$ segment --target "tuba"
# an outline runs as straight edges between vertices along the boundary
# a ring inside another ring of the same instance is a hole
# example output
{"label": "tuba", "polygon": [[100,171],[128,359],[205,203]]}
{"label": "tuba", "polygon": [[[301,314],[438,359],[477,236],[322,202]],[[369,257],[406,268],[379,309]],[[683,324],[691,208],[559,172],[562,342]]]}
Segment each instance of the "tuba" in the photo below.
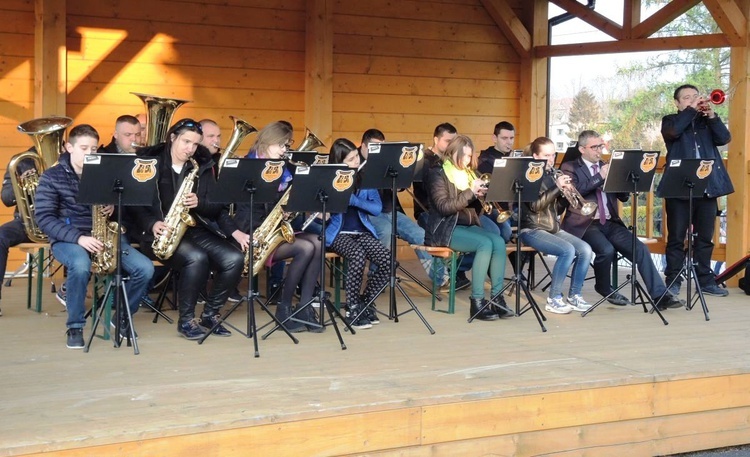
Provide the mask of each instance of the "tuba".
{"label": "tuba", "polygon": [[167,260],[174,254],[184,234],[188,227],[195,226],[195,219],[189,214],[189,210],[184,204],[185,197],[191,192],[199,171],[199,167],[196,161],[192,158],[190,158],[193,168],[190,172],[184,179],[177,192],[170,208],[164,220],[168,229],[153,240],[152,247],[155,256],[162,260]]}
{"label": "tuba", "polygon": [[146,108],[146,115],[147,121],[145,146],[150,146],[164,142],[166,139],[166,134],[169,129],[174,112],[182,105],[189,102],[189,100],[162,98],[153,95],[131,92],[142,100]]}
{"label": "tuba", "polygon": [[305,128],[305,136],[302,142],[301,142],[297,151],[311,151],[316,149],[320,147],[325,147],[325,144],[310,131],[309,128]]}
{"label": "tuba", "polygon": [[219,172],[222,168],[226,159],[232,157],[246,136],[257,131],[257,129],[248,123],[241,119],[230,116],[234,123],[232,133],[226,147],[222,151],[218,163]]}
{"label": "tuba", "polygon": [[[44,243],[48,241],[48,237],[37,227],[34,217],[35,192],[38,185],[39,177],[46,168],[56,163],[62,148],[64,131],[74,121],[67,117],[49,117],[34,119],[18,125],[18,130],[31,136],[35,144],[36,152],[26,151],[15,155],[9,163],[8,168],[19,214],[23,223],[28,238],[33,242]],[[30,158],[34,163],[34,168],[19,174],[19,167],[22,161]]]}
{"label": "tuba", "polygon": [[[580,210],[581,214],[585,216],[592,216],[596,212],[598,207],[597,203],[592,202],[585,200],[578,190],[573,187],[567,188],[563,188],[558,185],[558,187],[563,195],[566,199],[571,207]],[[556,184],[557,186],[557,179],[565,173],[561,170],[552,167],[551,171]]]}
{"label": "tuba", "polygon": [[116,268],[117,253],[120,248],[120,236],[123,232],[117,222],[109,221],[108,217],[102,213],[103,205],[92,205],[92,232],[91,236],[102,242],[104,246],[103,250],[97,253],[91,254],[91,264],[93,273],[103,275],[109,274],[114,272]]}

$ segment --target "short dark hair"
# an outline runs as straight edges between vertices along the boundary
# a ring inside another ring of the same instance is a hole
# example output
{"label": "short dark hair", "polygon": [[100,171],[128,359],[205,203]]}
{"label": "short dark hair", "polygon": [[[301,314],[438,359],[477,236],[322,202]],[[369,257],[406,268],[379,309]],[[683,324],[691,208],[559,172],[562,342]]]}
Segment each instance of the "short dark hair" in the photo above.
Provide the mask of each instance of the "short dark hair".
{"label": "short dark hair", "polygon": [[442,123],[436,126],[434,132],[434,137],[441,137],[445,133],[456,134],[457,130],[452,124],[445,122],[447,123]]}
{"label": "short dark hair", "polygon": [[369,129],[365,131],[362,137],[361,144],[369,144],[373,140],[385,141],[385,136],[380,130],[372,128],[374,129]]}
{"label": "short dark hair", "polygon": [[68,135],[68,142],[74,145],[79,137],[88,137],[95,138],[98,143],[99,138],[99,134],[91,125],[87,124],[81,124],[71,129]]}
{"label": "short dark hair", "polygon": [[501,130],[515,131],[515,129],[513,125],[509,122],[505,121],[500,121],[502,122],[497,123],[494,128],[494,134],[495,136],[499,134]]}
{"label": "short dark hair", "polygon": [[116,120],[116,125],[122,124],[123,123],[127,123],[132,125],[136,125],[140,126],[140,122],[139,121],[135,116],[127,114],[119,116]]}
{"label": "short dark hair", "polygon": [[698,88],[695,86],[691,84],[684,84],[675,89],[673,96],[674,100],[678,100],[679,98],[679,93],[684,89],[693,89],[699,92]]}

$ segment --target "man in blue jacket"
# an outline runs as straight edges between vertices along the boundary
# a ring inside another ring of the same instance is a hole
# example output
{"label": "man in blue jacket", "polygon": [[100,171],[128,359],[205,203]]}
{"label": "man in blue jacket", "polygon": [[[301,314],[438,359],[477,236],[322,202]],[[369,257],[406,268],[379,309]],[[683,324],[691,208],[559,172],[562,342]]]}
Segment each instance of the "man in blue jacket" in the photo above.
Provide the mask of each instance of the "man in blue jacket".
{"label": "man in blue jacket", "polygon": [[[703,293],[716,296],[725,296],[729,293],[716,285],[713,272],[710,265],[713,248],[713,237],[716,217],[718,213],[717,198],[732,193],[734,189],[717,147],[728,144],[731,140],[730,133],[705,97],[700,97],[697,87],[687,84],[677,87],[673,96],[678,113],[665,116],[662,121],[661,130],[667,149],[666,161],[692,158],[711,159],[715,160],[705,193],[693,198],[693,214],[689,216],[689,203],[687,198],[668,198],[664,199],[667,218],[667,233],[665,278],[671,293],[676,296],[679,292],[681,281],[679,275],[685,260],[684,242],[689,224],[692,224],[696,235],[694,246],[694,258],[698,283]],[[662,197],[663,179],[658,186],[656,195]]]}
{"label": "man in blue jacket", "polygon": [[[45,171],[41,177],[36,192],[36,204],[35,213],[37,225],[49,237],[53,256],[68,269],[67,288],[67,348],[79,349],[84,347],[83,330],[85,323],[85,308],[86,292],[91,270],[91,254],[101,251],[104,247],[103,242],[91,236],[92,226],[92,206],[76,203],[85,154],[96,153],[99,137],[95,129],[88,124],[82,124],[70,130],[65,148],[67,152],[60,155],[58,163]],[[154,271],[152,262],[137,250],[132,248],[122,235],[120,247],[122,251],[122,267],[131,279],[125,284],[131,313],[136,313],[140,301],[147,291],[147,287]],[[120,335],[130,335],[128,319],[121,316]],[[111,204],[102,209],[110,215],[115,211]]]}

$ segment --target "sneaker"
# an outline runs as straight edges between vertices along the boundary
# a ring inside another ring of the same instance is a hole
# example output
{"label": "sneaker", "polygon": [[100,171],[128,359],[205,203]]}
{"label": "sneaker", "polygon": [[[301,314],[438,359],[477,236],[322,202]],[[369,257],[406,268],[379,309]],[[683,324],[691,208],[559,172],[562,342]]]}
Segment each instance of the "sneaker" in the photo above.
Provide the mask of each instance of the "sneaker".
{"label": "sneaker", "polygon": [[374,304],[370,306],[368,306],[364,314],[372,325],[376,325],[380,324],[380,320],[377,311]]}
{"label": "sneaker", "polygon": [[559,314],[568,314],[572,312],[572,308],[564,301],[562,295],[560,295],[554,298],[547,298],[547,302],[545,308],[549,312]]}
{"label": "sneaker", "polygon": [[[120,335],[123,339],[127,339],[130,335],[130,329],[126,319],[120,322]],[[115,323],[112,321],[110,321],[110,325],[113,330],[115,330]],[[138,339],[138,336],[137,331],[134,331],[135,339]]]}
{"label": "sneaker", "polygon": [[566,298],[570,307],[573,311],[584,312],[591,308],[592,305],[585,301],[580,294],[575,294],[574,296]]}
{"label": "sneaker", "polygon": [[57,300],[61,303],[63,307],[67,307],[66,300],[66,291],[65,284],[62,285],[62,286],[58,288],[55,295]]}
{"label": "sneaker", "polygon": [[455,289],[456,291],[463,290],[467,288],[471,285],[471,281],[466,277],[464,276],[460,278],[458,276],[456,279],[455,285]]}
{"label": "sneaker", "polygon": [[83,329],[81,328],[69,328],[66,333],[67,335],[67,341],[66,346],[70,349],[80,349],[84,348]]}
{"label": "sneaker", "polygon": [[[211,316],[202,316],[198,324],[208,332],[220,319],[219,315],[216,314]],[[213,335],[224,337],[229,337],[232,333],[225,327],[220,323],[213,331]]]}
{"label": "sneaker", "polygon": [[364,329],[368,329],[372,328],[372,324],[369,319],[365,316],[366,312],[361,314],[358,318],[355,319],[356,315],[358,311],[354,312],[347,309],[345,317],[346,320],[352,328],[359,330]]}
{"label": "sneaker", "polygon": [[234,291],[230,292],[228,299],[227,297],[228,302],[234,303],[238,303],[243,300],[244,297],[239,293],[238,289],[235,288]]}
{"label": "sneaker", "polygon": [[674,296],[669,293],[667,293],[658,300],[655,304],[660,311],[663,311],[670,308],[674,309],[675,308],[680,308],[684,306],[685,302],[678,299]]}
{"label": "sneaker", "polygon": [[721,297],[725,297],[729,294],[728,290],[722,288],[715,284],[709,284],[711,285],[702,286],[701,289],[704,295],[709,295]]}
{"label": "sneaker", "polygon": [[678,296],[680,292],[681,285],[681,281],[675,281],[668,289],[669,294],[673,296]]}
{"label": "sneaker", "polygon": [[203,337],[206,333],[198,323],[197,319],[191,319],[191,320],[178,325],[178,333],[185,338],[189,340],[197,340]]}

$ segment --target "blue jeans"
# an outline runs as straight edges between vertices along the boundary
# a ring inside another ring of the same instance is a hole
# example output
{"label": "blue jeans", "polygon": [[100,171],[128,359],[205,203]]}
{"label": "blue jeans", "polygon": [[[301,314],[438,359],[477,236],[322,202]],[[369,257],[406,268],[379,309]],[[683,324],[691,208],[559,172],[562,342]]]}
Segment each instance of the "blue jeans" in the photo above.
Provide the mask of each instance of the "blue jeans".
{"label": "blue jeans", "polygon": [[579,238],[562,230],[554,234],[540,229],[522,231],[519,237],[523,244],[530,246],[547,255],[553,255],[557,257],[551,276],[551,285],[548,296],[552,298],[562,295],[562,286],[567,274],[568,269],[573,265],[569,296],[580,294],[584,280],[594,253],[590,246]]}
{"label": "blue jeans", "polygon": [[[68,274],[66,285],[66,298],[68,318],[66,324],[68,328],[83,328],[85,324],[85,304],[87,287],[91,273],[91,261],[89,253],[84,248],[77,244],[64,242],[55,242],[52,246],[52,251],[55,258],[67,268]],[[121,239],[122,261],[122,271],[131,278],[126,282],[125,289],[131,314],[136,314],[142,297],[147,293],[148,286],[154,272],[154,268],[151,260],[137,250],[131,247],[123,235]]]}

